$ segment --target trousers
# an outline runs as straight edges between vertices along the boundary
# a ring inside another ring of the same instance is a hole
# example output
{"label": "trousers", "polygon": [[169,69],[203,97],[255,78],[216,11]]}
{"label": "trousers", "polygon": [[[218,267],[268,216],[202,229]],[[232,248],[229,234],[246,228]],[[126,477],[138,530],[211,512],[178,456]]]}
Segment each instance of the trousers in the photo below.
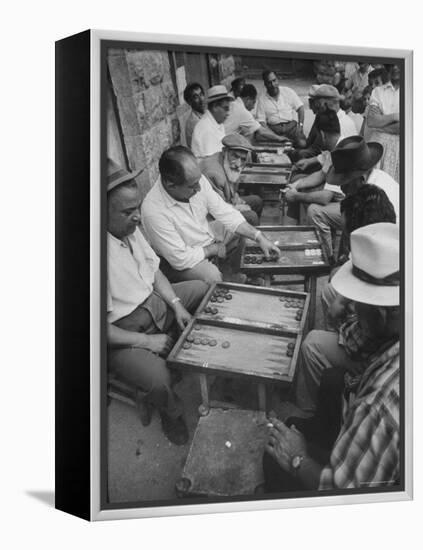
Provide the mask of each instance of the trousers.
{"label": "trousers", "polygon": [[332,236],[332,228],[335,230],[342,229],[342,220],[340,208],[340,202],[331,202],[326,205],[315,204],[313,203],[308,206],[307,215],[309,223],[317,229],[321,238],[322,245],[326,251],[327,258],[332,258],[334,255]]}
{"label": "trousers", "polygon": [[[144,395],[143,399],[171,417],[176,419],[182,412],[182,403],[171,388],[171,377],[164,358],[157,355],[148,349],[127,347],[129,348],[108,348],[108,369],[117,377],[139,389]],[[156,334],[162,332],[168,332],[174,325],[174,311],[161,299],[163,304],[156,302],[161,310],[164,304],[165,318],[163,320],[163,329],[159,330],[157,323],[153,318],[156,312],[145,309],[142,305],[137,308],[129,315],[114,323],[122,329],[150,334]],[[206,284],[201,281],[193,281],[172,285],[176,295],[187,310],[191,313],[195,311],[208,288]]]}
{"label": "trousers", "polygon": [[345,350],[345,348],[338,343],[339,336],[337,332],[318,330],[312,330],[307,336],[304,341],[301,348],[301,356],[297,372],[295,390],[296,401],[298,406],[305,411],[312,412],[316,411],[318,391],[323,374],[326,370],[334,368],[343,373],[348,372],[354,374],[362,372],[364,366],[362,361],[358,361],[349,357]]}

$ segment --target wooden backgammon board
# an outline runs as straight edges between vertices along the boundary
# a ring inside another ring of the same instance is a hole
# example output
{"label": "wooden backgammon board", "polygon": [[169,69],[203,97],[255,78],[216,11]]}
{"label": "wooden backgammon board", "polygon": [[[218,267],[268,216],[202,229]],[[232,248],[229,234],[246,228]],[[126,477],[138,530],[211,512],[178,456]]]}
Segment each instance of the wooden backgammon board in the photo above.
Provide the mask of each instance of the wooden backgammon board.
{"label": "wooden backgammon board", "polygon": [[167,359],[169,366],[194,370],[207,374],[239,375],[260,381],[275,381],[287,384],[291,383],[295,373],[299,350],[307,317],[310,297],[307,293],[227,283],[218,283],[211,286],[193,318],[180,337]]}
{"label": "wooden backgammon board", "polygon": [[260,247],[253,241],[246,239],[242,247],[240,268],[242,272],[253,274],[265,273],[276,274],[323,274],[329,272],[329,266],[315,228],[310,226],[263,226],[258,228],[272,241],[277,245],[281,252],[281,257],[272,256],[267,261]]}

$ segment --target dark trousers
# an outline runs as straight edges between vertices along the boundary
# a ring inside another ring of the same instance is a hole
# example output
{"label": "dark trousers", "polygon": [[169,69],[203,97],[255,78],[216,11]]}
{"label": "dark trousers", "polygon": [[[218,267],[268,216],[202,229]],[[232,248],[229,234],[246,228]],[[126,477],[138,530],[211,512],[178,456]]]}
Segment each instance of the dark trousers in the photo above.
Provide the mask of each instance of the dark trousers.
{"label": "dark trousers", "polygon": [[[341,427],[342,405],[342,394],[344,386],[344,373],[338,369],[329,369],[324,372],[319,390],[316,415],[308,419],[289,418],[284,422],[288,426],[295,424],[296,428],[304,434],[307,442],[307,451],[310,457],[323,466],[329,462],[330,454]],[[265,483],[265,492],[274,493],[297,491],[305,489],[298,478],[283,470],[275,460],[265,452],[263,458],[263,467]]]}
{"label": "dark trousers", "polygon": [[300,148],[304,148],[306,144],[306,138],[301,128],[296,121],[290,121],[288,122],[270,125],[268,125],[270,129],[274,132],[279,135],[284,136],[292,141],[294,146]]}

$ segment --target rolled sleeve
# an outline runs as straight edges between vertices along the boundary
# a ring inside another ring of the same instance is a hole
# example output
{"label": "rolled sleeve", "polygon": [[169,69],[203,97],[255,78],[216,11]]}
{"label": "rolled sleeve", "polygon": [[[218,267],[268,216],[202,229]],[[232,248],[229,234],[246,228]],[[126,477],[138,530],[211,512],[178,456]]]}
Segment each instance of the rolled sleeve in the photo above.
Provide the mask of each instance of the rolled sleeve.
{"label": "rolled sleeve", "polygon": [[[152,218],[148,215],[144,215],[143,220],[143,226],[151,244],[158,254],[166,259],[173,268],[179,271],[192,268],[205,258],[203,247],[199,246],[195,247],[186,245],[173,225],[172,221],[166,219],[164,215],[154,215],[154,223],[152,223]],[[214,195],[218,196],[213,190]]]}
{"label": "rolled sleeve", "polygon": [[289,90],[290,100],[291,104],[295,111],[304,106],[303,103],[299,97],[296,93],[296,92],[290,89],[287,90]]}
{"label": "rolled sleeve", "polygon": [[208,209],[215,219],[219,221],[231,232],[235,233],[240,224],[246,221],[242,214],[231,205],[225,202],[212,188],[209,182],[203,177],[201,185],[207,197],[207,203]]}

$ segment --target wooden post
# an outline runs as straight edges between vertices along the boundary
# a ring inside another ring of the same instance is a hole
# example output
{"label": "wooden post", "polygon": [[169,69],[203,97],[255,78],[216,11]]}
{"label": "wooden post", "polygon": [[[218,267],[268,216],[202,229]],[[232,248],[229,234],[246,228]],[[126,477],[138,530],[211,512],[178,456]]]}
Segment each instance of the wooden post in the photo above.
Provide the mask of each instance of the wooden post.
{"label": "wooden post", "polygon": [[204,416],[208,414],[210,407],[209,396],[207,376],[206,374],[200,373],[199,375],[201,395],[202,397],[202,404],[199,409],[199,411],[200,415]]}

